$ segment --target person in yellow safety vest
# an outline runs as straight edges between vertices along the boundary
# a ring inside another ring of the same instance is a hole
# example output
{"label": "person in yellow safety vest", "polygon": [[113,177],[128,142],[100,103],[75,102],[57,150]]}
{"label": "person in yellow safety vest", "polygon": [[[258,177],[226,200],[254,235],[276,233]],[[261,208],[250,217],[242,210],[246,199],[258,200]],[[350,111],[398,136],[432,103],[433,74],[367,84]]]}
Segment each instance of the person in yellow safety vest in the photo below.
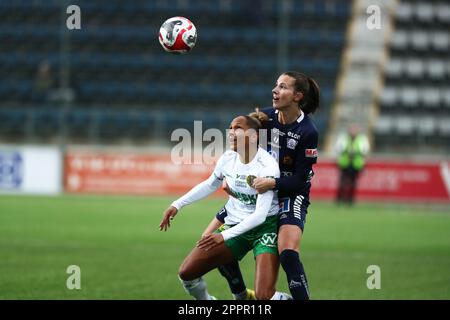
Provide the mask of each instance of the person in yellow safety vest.
{"label": "person in yellow safety vest", "polygon": [[346,203],[351,206],[354,202],[354,199],[358,178],[365,165],[365,159],[370,149],[367,136],[361,133],[356,125],[351,125],[348,130],[348,132],[340,136],[337,141],[336,145],[337,161],[337,165],[340,171],[340,176],[338,190],[336,199],[337,203]]}

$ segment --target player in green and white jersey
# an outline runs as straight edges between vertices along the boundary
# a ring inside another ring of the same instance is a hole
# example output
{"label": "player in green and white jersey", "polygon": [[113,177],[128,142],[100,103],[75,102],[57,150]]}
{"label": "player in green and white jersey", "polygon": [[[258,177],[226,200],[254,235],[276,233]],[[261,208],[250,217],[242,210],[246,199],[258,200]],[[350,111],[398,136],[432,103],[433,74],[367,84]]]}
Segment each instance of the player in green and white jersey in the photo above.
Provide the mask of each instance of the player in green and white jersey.
{"label": "player in green and white jersey", "polygon": [[234,196],[230,196],[225,206],[227,213],[225,224],[220,231],[208,235],[199,240],[194,248],[181,265],[179,271],[179,277],[186,291],[197,299],[213,299],[206,290],[206,283],[201,277],[211,270],[217,267],[243,257],[248,251],[253,250],[256,262],[255,287],[257,299],[288,299],[282,293],[276,292],[275,286],[279,269],[277,243],[278,213],[279,209],[277,193],[273,189],[259,195],[251,186],[254,178],[259,177],[269,177],[278,178],[280,174],[278,163],[268,152],[258,146],[258,129],[262,128],[258,120],[248,116],[239,116],[232,121],[230,128],[229,138],[231,150],[224,153],[219,159],[212,175],[173,203],[164,213],[159,229],[166,231],[171,221],[182,207],[204,198],[217,190],[225,179]]}

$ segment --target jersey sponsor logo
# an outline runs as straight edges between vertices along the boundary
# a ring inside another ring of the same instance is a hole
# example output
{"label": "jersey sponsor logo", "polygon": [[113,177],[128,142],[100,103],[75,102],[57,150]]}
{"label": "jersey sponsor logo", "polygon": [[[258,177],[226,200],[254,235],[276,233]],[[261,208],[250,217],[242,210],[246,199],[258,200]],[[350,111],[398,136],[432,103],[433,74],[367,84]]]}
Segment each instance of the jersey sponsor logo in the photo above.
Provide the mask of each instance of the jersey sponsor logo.
{"label": "jersey sponsor logo", "polygon": [[316,158],[318,157],[318,153],[317,148],[313,149],[305,149],[305,157],[312,158]]}
{"label": "jersey sponsor logo", "polygon": [[255,176],[250,175],[248,176],[246,175],[236,174],[236,178],[234,180],[234,185],[237,187],[244,188],[248,188],[249,185],[250,187],[253,186],[249,184],[249,177],[254,177],[250,179],[253,184],[253,180],[257,177]]}
{"label": "jersey sponsor logo", "polygon": [[245,205],[256,205],[257,198],[257,194],[252,195],[238,192],[237,191],[233,191],[233,195],[242,203]]}
{"label": "jersey sponsor logo", "polygon": [[237,187],[245,188],[247,187],[247,183],[245,181],[239,180],[234,180],[234,185]]}
{"label": "jersey sponsor logo", "polygon": [[279,148],[279,144],[281,133],[278,129],[273,129],[271,134],[271,138],[269,142],[268,143],[271,147],[275,148]]}
{"label": "jersey sponsor logo", "polygon": [[293,174],[292,172],[284,171],[281,172],[281,177],[285,177],[292,176]]}
{"label": "jersey sponsor logo", "polygon": [[288,134],[289,137],[299,140],[297,139],[300,139],[300,136],[302,135],[294,133],[289,131]]}
{"label": "jersey sponsor logo", "polygon": [[273,142],[277,144],[279,143],[279,136],[274,136],[273,138]]}
{"label": "jersey sponsor logo", "polygon": [[297,145],[298,141],[291,138],[289,139],[287,139],[287,147],[290,149],[294,150]]}
{"label": "jersey sponsor logo", "polygon": [[276,247],[277,245],[277,234],[275,233],[266,233],[260,238],[260,242],[264,245],[270,247]]}
{"label": "jersey sponsor logo", "polygon": [[273,135],[284,136],[285,134],[285,133],[281,131],[277,128],[273,128],[271,131],[271,132]]}

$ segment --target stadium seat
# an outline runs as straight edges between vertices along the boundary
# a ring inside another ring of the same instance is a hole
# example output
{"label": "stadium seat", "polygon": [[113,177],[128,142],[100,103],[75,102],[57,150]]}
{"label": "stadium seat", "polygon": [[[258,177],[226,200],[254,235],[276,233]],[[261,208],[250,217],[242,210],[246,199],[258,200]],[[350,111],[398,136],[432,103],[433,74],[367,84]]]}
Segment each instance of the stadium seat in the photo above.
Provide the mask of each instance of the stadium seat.
{"label": "stadium seat", "polygon": [[445,126],[450,125],[447,121],[450,108],[450,91],[447,84],[450,79],[450,64],[448,59],[450,48],[450,4],[443,1],[403,0],[398,3],[395,14],[395,29],[391,37],[389,45],[390,54],[384,69],[384,78],[385,87],[382,91],[379,98],[380,110],[380,119],[395,117],[395,127],[390,138],[386,139],[375,126],[375,139],[382,142],[375,145],[384,150],[404,150],[406,141],[428,149],[437,151],[448,150],[448,142],[444,138],[446,131]]}
{"label": "stadium seat", "polygon": [[405,69],[405,73],[408,78],[415,80],[421,79],[423,77],[424,73],[424,65],[421,59],[410,59],[406,61]]}
{"label": "stadium seat", "polygon": [[408,138],[412,137],[416,124],[413,118],[406,116],[399,116],[396,121],[395,124],[395,129],[397,133],[399,136],[403,136],[404,138]]}
{"label": "stadium seat", "polygon": [[427,32],[425,31],[415,31],[410,33],[410,37],[411,45],[412,49],[417,51],[424,52],[428,49],[429,45],[429,41],[430,39]]}
{"label": "stadium seat", "polygon": [[420,95],[418,90],[414,87],[408,86],[409,87],[404,87],[400,92],[400,101],[403,107],[407,108],[411,108],[413,109],[419,106],[419,99]]}
{"label": "stadium seat", "polygon": [[384,87],[380,95],[380,101],[381,107],[389,109],[394,108],[396,107],[398,102],[399,96],[398,91],[396,88],[392,87]]}
{"label": "stadium seat", "polygon": [[[168,105],[177,111],[174,121],[193,107],[200,109],[214,106],[216,121],[222,109],[235,112],[270,102],[270,91],[278,71],[274,46],[279,38],[278,27],[279,4],[275,1],[266,2],[260,10],[253,4],[235,0],[215,0],[198,2],[173,0],[163,1],[113,1],[106,6],[97,1],[81,0],[77,2],[83,11],[82,29],[71,32],[68,38],[69,52],[61,57],[61,3],[57,1],[8,0],[0,2],[0,16],[2,23],[0,34],[0,98],[4,105],[21,103],[35,107],[32,92],[38,64],[45,60],[51,64],[57,87],[60,84],[61,66],[68,65],[77,97],[62,125],[49,113],[33,113],[34,122],[47,122],[47,126],[42,123],[33,123],[33,126],[49,136],[65,127],[71,136],[95,136],[95,130],[99,130],[104,139],[120,134],[137,136],[147,132],[154,119],[124,112],[128,109],[166,110]],[[291,66],[314,77],[321,85],[324,107],[317,117],[321,127],[326,128],[340,62],[351,4],[344,0],[320,0],[315,2],[298,0],[289,12],[292,31],[288,37]],[[196,24],[199,30],[198,46],[189,55],[171,56],[164,52],[155,37],[162,21],[175,12],[182,12]],[[161,130],[171,129],[164,122]]]}
{"label": "stadium seat", "polygon": [[385,73],[387,77],[394,78],[399,78],[402,76],[403,72],[403,61],[400,59],[391,59],[387,64],[385,68]]}
{"label": "stadium seat", "polygon": [[448,113],[450,110],[450,88],[444,88],[446,89],[441,89],[441,93],[442,101],[444,106],[447,110]]}
{"label": "stadium seat", "polygon": [[391,45],[392,49],[400,50],[404,50],[407,48],[409,40],[408,38],[408,34],[406,31],[396,30],[393,34],[391,40]]}
{"label": "stadium seat", "polygon": [[417,127],[419,135],[429,137],[434,135],[437,127],[437,120],[433,117],[422,117],[424,118],[420,118],[417,122]]}
{"label": "stadium seat", "polygon": [[375,133],[380,135],[389,136],[392,134],[394,121],[391,117],[383,117],[383,116],[378,118],[374,128],[375,129]]}
{"label": "stadium seat", "polygon": [[425,87],[422,92],[423,106],[430,108],[438,108],[440,105],[441,100],[439,88],[429,87]]}
{"label": "stadium seat", "polygon": [[426,72],[428,77],[433,81],[437,82],[444,81],[447,73],[446,70],[446,63],[442,60],[432,59],[431,61],[430,59],[426,65]]}

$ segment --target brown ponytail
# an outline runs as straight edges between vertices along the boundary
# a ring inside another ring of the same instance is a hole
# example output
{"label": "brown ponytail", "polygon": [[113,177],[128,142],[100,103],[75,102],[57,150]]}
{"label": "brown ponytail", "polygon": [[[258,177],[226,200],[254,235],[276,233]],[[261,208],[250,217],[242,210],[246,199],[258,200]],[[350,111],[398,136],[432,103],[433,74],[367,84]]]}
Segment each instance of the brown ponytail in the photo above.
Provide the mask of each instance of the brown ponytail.
{"label": "brown ponytail", "polygon": [[313,113],[319,108],[320,104],[320,90],[318,85],[316,81],[308,76],[309,88],[309,90],[307,96],[306,104],[305,105],[302,109],[306,114]]}
{"label": "brown ponytail", "polygon": [[259,123],[261,128],[267,128],[266,123],[270,121],[269,117],[263,112],[260,111],[258,107],[256,107],[254,112],[251,112],[248,116],[250,117]]}

